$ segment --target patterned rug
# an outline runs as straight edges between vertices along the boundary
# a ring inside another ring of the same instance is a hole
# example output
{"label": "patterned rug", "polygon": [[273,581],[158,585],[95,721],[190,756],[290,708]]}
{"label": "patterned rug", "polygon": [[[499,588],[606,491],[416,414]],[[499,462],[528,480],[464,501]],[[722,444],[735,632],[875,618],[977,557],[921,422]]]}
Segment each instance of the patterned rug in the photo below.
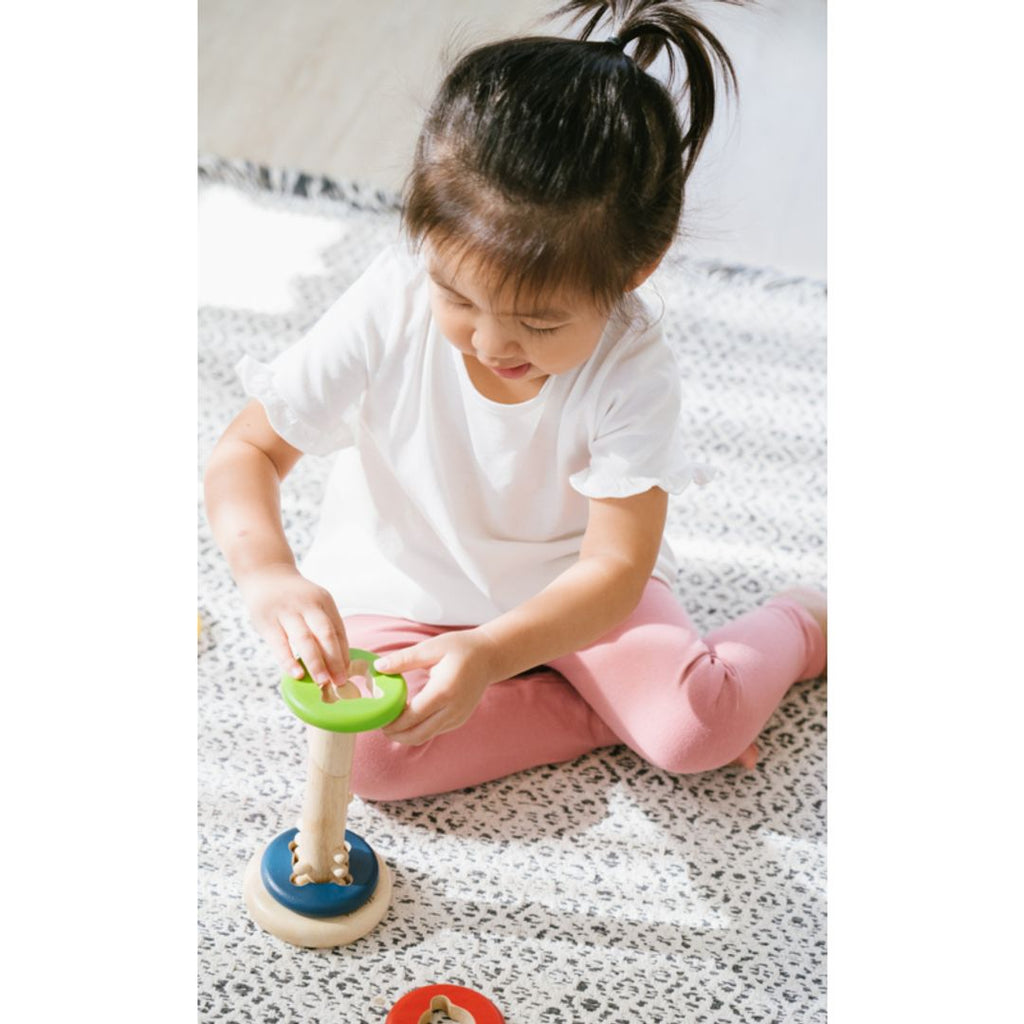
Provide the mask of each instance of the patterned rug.
{"label": "patterned rug", "polygon": [[[494,1000],[510,1024],[629,1022],[820,1024],[825,1021],[826,688],[823,680],[795,686],[760,737],[761,761],[754,772],[730,768],[691,777],[670,777],[619,746],[457,793],[399,803],[352,802],[349,823],[386,858],[394,879],[393,905],[380,927],[352,946],[316,951],[293,948],[256,928],[242,903],[241,877],[250,855],[297,821],[305,775],[305,734],[278,695],[275,663],[252,629],[205,521],[200,490],[199,641],[199,1019],[203,1022],[383,1022],[389,1008],[409,989],[432,983],[467,985]],[[688,261],[674,253],[654,278],[666,303],[665,329],[682,368],[693,454],[718,468],[715,482],[672,499],[668,530],[682,568],[676,587],[697,624],[706,631],[741,613],[792,581],[825,584],[825,285],[757,269]],[[280,314],[205,305],[199,312],[200,474],[217,436],[245,399],[232,369],[244,353],[265,361],[300,336],[397,230],[393,198],[316,178],[208,159],[200,163],[200,188],[236,190],[255,206],[324,221],[335,239],[322,253],[323,272],[294,278],[292,309]],[[309,545],[329,462],[307,457],[288,478],[282,497],[285,528],[298,553]]]}

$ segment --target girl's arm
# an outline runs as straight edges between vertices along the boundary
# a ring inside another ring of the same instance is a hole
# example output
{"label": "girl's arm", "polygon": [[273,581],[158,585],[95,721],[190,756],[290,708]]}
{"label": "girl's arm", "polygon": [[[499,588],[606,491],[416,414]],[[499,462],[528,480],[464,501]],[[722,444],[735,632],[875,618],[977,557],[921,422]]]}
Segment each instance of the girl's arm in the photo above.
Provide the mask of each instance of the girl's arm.
{"label": "girl's arm", "polygon": [[348,671],[348,643],[340,616],[330,593],[300,575],[283,529],[280,512],[280,483],[303,454],[285,441],[272,429],[260,402],[250,401],[225,431],[212,452],[205,475],[205,503],[214,538],[222,550],[258,631],[269,643],[282,669],[298,679],[304,674],[300,659],[318,684],[343,683]]}
{"label": "girl's arm", "polygon": [[469,716],[488,685],[590,645],[630,615],[637,606],[653,570],[658,555],[666,517],[668,495],[658,487],[624,499],[590,499],[588,523],[578,561],[534,597],[488,623],[472,629],[444,634],[377,661],[377,669],[399,672],[414,668],[430,668],[430,680],[396,721],[384,730],[395,741],[418,745],[437,734],[459,727]]}

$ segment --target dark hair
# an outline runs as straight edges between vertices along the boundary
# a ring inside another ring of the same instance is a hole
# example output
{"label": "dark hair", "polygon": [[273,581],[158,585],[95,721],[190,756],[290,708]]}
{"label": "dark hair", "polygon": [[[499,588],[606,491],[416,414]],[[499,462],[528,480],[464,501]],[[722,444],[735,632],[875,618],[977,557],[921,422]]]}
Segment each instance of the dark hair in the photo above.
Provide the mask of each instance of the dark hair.
{"label": "dark hair", "polygon": [[[670,0],[571,0],[553,14],[588,19],[577,40],[552,37],[519,38],[480,47],[462,57],[443,82],[422,129],[404,195],[403,225],[414,244],[429,240],[439,251],[478,259],[518,287],[542,291],[555,285],[582,292],[610,308],[626,292],[633,276],[662,256],[676,234],[687,180],[715,116],[716,64],[728,86],[736,83],[732,63],[719,41],[681,3]],[[685,64],[688,113],[684,132],[671,91],[644,70],[664,51],[668,57],[672,85],[679,51]],[[611,15],[615,38],[588,42],[607,13]]]}

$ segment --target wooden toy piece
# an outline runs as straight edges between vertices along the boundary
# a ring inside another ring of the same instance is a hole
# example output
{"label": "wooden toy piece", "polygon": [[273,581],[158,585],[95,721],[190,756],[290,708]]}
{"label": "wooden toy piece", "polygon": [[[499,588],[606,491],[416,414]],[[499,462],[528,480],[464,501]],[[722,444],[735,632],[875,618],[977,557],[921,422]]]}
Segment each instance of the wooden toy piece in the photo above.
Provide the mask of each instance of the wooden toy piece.
{"label": "wooden toy piece", "polygon": [[462,986],[441,984],[422,987],[409,992],[397,1002],[387,1016],[385,1024],[429,1024],[433,1013],[441,1009],[457,1024],[505,1024],[503,1016],[494,1004],[478,992]]}
{"label": "wooden toy piece", "polygon": [[[352,687],[347,699],[359,698],[363,695],[358,686],[355,685],[354,679],[365,679],[369,673],[369,665],[364,659],[350,661],[349,672],[349,677],[343,688]],[[339,690],[333,682],[329,682],[320,686],[321,692],[321,699],[326,703],[336,703],[339,699],[343,699]]]}
{"label": "wooden toy piece", "polygon": [[264,930],[293,945],[308,948],[325,948],[349,944],[361,938],[379,924],[389,909],[391,894],[391,881],[387,866],[377,853],[376,857],[379,873],[379,880],[370,900],[354,911],[329,917],[315,917],[302,914],[283,905],[270,894],[261,879],[260,864],[261,857],[258,853],[249,861],[243,881],[246,905],[252,917]]}
{"label": "wooden toy piece", "polygon": [[362,651],[353,650],[352,663],[359,667],[365,662],[372,680],[373,695],[357,700],[332,702],[325,699],[319,687],[305,676],[301,681],[288,676],[282,678],[281,693],[286,703],[298,717],[309,724],[332,732],[355,733],[379,728],[397,718],[405,707],[406,687],[402,676],[378,673],[374,667],[375,656]]}
{"label": "wooden toy piece", "polygon": [[[350,882],[345,837],[347,810],[351,797],[350,776],[355,740],[354,734],[337,733],[307,725],[308,752],[306,789],[294,851],[295,862],[291,881],[296,884],[335,882],[343,886]],[[336,695],[339,700],[360,699],[360,693],[352,682],[346,682]]]}
{"label": "wooden toy piece", "polygon": [[[356,732],[376,728],[396,718],[405,707],[406,687],[401,676],[385,676],[373,670],[374,655],[354,650],[349,682],[324,694],[315,683],[286,676],[282,682],[282,694],[293,711],[307,723],[307,782],[298,829],[281,834],[249,861],[243,884],[246,904],[254,920],[267,931],[292,944],[309,947],[326,947],[350,943],[370,931],[385,916],[390,902],[391,880],[386,864],[361,837],[346,829],[347,809],[351,799],[350,780]],[[372,695],[364,698],[351,679],[359,674],[372,677]]]}
{"label": "wooden toy piece", "polygon": [[346,830],[344,843],[348,858],[348,871],[343,882],[331,883],[296,882],[294,869],[297,828],[280,834],[268,845],[260,864],[260,877],[267,892],[281,905],[306,916],[321,918],[350,914],[359,909],[373,897],[380,882],[380,868],[375,853],[362,838],[353,832]]}

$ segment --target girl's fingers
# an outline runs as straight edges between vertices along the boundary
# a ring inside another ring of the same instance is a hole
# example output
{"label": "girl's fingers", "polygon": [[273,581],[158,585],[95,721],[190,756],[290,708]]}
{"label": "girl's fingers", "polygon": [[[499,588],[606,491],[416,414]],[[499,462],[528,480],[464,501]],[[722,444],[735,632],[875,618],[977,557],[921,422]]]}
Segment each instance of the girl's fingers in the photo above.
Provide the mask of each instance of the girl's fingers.
{"label": "girl's fingers", "polygon": [[[390,729],[383,730],[392,741],[412,746],[419,745],[426,742],[438,734],[445,731],[444,724],[445,709],[441,709],[434,714],[412,726],[393,733]],[[400,717],[394,724],[401,722]]]}
{"label": "girl's fingers", "polygon": [[322,686],[329,684],[332,680],[322,653],[319,642],[304,619],[298,616],[282,617],[282,626],[287,636],[291,651],[295,658],[301,659],[309,673],[311,680]]}
{"label": "girl's fingers", "polygon": [[317,609],[307,614],[307,621],[319,645],[326,668],[335,684],[342,685],[348,677],[349,665],[349,656],[347,638],[340,618],[334,618],[325,611]]}
{"label": "girl's fingers", "polygon": [[443,685],[444,681],[438,678],[429,680],[426,686],[410,700],[402,714],[382,731],[395,742],[413,743],[421,743],[439,731],[442,720],[446,721],[451,718],[452,693]]}
{"label": "girl's fingers", "polygon": [[408,703],[407,712],[418,720],[424,720],[451,704],[451,694],[442,691],[441,680],[432,678],[425,687],[416,694]]}
{"label": "girl's fingers", "polygon": [[414,729],[423,722],[444,710],[446,703],[440,700],[433,694],[429,692],[430,688],[429,682],[427,687],[413,698],[405,708],[400,716],[383,729],[384,733],[393,739]]}
{"label": "girl's fingers", "polygon": [[400,673],[419,668],[428,668],[435,664],[439,659],[431,639],[401,650],[390,652],[376,659],[375,667],[378,671],[390,673]]}
{"label": "girl's fingers", "polygon": [[276,624],[272,632],[267,633],[266,638],[281,669],[294,678],[301,679],[304,674],[303,668],[292,649],[289,639],[280,624]]}
{"label": "girl's fingers", "polygon": [[400,735],[410,730],[419,724],[423,720],[423,716],[414,712],[408,704],[401,714],[397,718],[387,725],[383,727],[381,731],[391,739],[395,739]]}

